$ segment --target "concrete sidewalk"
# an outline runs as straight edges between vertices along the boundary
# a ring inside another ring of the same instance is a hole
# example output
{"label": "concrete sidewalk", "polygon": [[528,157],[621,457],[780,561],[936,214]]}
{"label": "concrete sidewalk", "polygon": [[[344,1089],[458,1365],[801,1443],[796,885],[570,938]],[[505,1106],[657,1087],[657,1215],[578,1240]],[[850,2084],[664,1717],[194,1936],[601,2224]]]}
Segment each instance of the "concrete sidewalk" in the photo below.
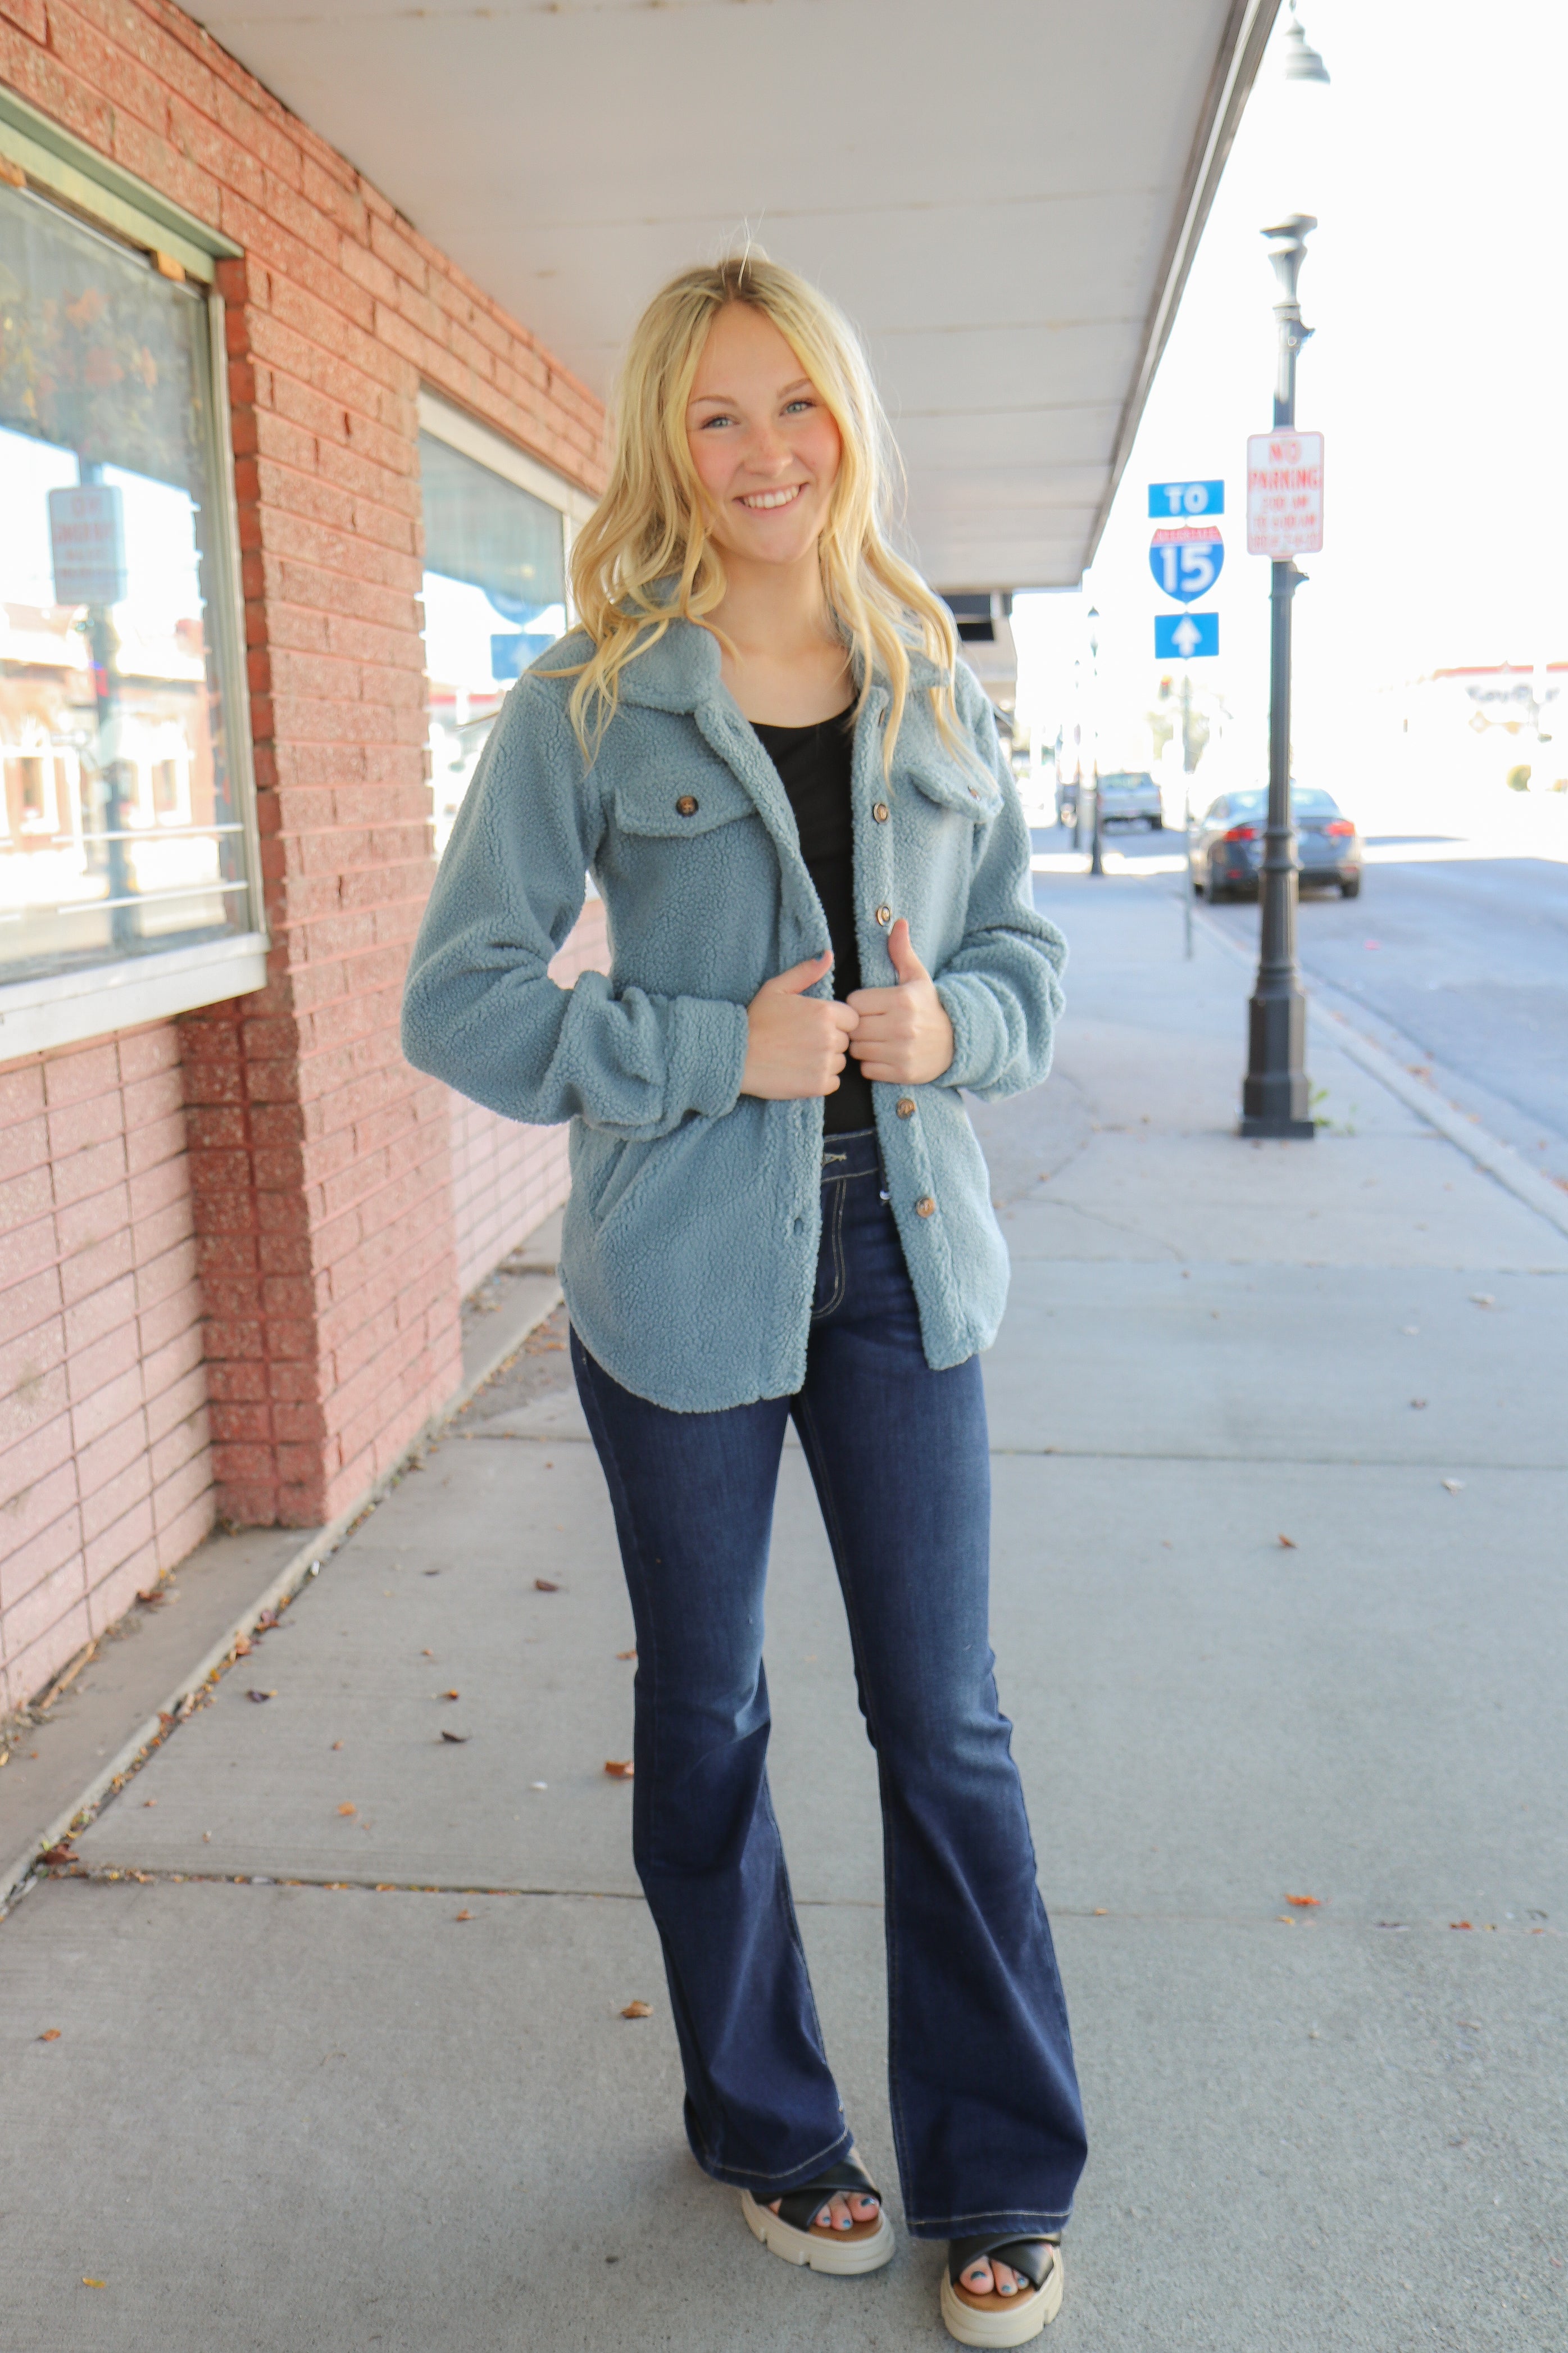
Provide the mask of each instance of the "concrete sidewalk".
{"label": "concrete sidewalk", "polygon": [[[978,1111],[1016,1264],[1009,1319],[988,1362],[996,1507],[994,1637],[1072,2008],[1092,2142],[1052,2348],[1561,2348],[1568,2334],[1568,1881],[1563,1395],[1568,1395],[1568,1240],[1315,1030],[1311,1064],[1329,1125],[1310,1145],[1245,1146],[1233,1136],[1247,976],[1206,938],[1189,965],[1168,881],[1043,880],[1039,896],[1072,936],[1071,1008],[1054,1081],[1021,1103]],[[631,1635],[606,1504],[554,1328],[546,1324],[79,1841],[85,1875],[47,1881],[0,1927],[0,2019],[19,2146],[4,2203],[5,2353],[289,2353],[378,2346],[410,2353],[939,2347],[936,2248],[912,2245],[868,2281],[821,2280],[771,2261],[685,2154],[667,1992],[628,1858],[630,1789],[603,1767],[630,1754]],[[881,2072],[880,1841],[840,1609],[802,1460],[788,1452],[769,1599],[774,1784],[829,2046],[861,2144],[897,2207]]]}

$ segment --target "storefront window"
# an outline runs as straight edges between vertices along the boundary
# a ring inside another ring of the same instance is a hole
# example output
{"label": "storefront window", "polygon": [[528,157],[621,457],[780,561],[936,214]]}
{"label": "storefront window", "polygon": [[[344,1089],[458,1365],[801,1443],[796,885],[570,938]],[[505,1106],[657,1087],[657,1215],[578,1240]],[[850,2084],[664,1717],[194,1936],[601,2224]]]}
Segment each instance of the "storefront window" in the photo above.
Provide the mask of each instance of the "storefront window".
{"label": "storefront window", "polygon": [[27,980],[250,933],[253,928],[244,823],[237,800],[219,654],[227,578],[206,296],[34,193],[0,186],[0,983]]}
{"label": "storefront window", "polygon": [[423,590],[429,695],[429,738],[437,849],[443,849],[487,736],[510,684],[564,630],[564,518],[558,509],[427,430],[419,438],[426,554]]}

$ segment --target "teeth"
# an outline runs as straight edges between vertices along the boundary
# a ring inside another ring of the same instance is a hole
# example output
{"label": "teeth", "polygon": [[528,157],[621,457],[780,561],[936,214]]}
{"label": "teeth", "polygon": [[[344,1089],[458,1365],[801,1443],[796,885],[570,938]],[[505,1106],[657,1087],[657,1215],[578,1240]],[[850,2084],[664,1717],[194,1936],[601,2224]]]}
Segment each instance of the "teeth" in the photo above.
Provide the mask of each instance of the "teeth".
{"label": "teeth", "polygon": [[744,497],[741,502],[753,509],[773,509],[790,503],[798,495],[801,486],[795,485],[783,490],[754,494]]}

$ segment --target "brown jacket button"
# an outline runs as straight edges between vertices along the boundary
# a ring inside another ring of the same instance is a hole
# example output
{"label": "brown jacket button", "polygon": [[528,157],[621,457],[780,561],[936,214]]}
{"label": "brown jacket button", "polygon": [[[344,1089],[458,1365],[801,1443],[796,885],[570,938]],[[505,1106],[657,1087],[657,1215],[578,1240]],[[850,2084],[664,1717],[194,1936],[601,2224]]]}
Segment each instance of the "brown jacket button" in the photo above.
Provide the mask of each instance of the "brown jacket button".
{"label": "brown jacket button", "polygon": [[934,1214],[936,1206],[933,1198],[928,1196],[919,1198],[915,1205],[916,1214],[925,1219]]}
{"label": "brown jacket button", "polygon": [[879,925],[886,927],[891,921],[891,909],[886,905],[880,905],[875,911],[875,919]]}
{"label": "brown jacket button", "polygon": [[872,814],[875,820],[879,823],[884,823],[888,821],[889,813],[888,806],[885,802],[879,801],[873,805]]}
{"label": "brown jacket button", "polygon": [[683,817],[694,816],[698,811],[700,804],[696,797],[689,794],[680,797],[676,803],[677,812]]}
{"label": "brown jacket button", "polygon": [[914,1099],[906,1096],[899,1100],[896,1105],[897,1115],[900,1119],[908,1119],[913,1115],[916,1108]]}

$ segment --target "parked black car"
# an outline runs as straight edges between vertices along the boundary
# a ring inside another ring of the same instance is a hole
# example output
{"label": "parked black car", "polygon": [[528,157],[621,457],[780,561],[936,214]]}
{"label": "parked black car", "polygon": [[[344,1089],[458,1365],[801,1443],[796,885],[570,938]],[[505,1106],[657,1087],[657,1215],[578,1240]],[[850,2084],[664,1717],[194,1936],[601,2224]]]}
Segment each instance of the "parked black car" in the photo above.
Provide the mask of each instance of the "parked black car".
{"label": "parked black car", "polygon": [[[1266,789],[1230,793],[1215,802],[1194,830],[1193,853],[1195,888],[1205,892],[1211,903],[1237,894],[1256,895],[1263,854],[1268,800]],[[1332,884],[1346,900],[1360,895],[1363,846],[1354,823],[1344,815],[1331,795],[1319,787],[1292,786],[1291,806],[1296,828],[1300,885]]]}

